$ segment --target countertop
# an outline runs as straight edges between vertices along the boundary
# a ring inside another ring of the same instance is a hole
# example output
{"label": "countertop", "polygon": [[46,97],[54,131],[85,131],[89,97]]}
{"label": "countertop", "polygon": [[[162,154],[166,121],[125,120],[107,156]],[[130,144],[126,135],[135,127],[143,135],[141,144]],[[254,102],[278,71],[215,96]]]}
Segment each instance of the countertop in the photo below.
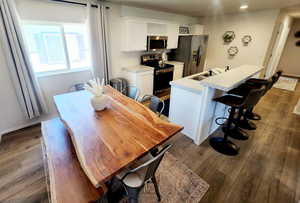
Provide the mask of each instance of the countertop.
{"label": "countertop", "polygon": [[224,91],[228,91],[234,88],[243,82],[252,77],[256,74],[260,72],[263,68],[262,66],[244,65],[243,65],[236,68],[233,68],[226,72],[223,72],[219,74],[209,77],[200,81],[190,79],[198,75],[209,72],[207,71],[206,71],[177,80],[170,82],[171,86],[173,86],[181,88],[197,93],[201,93],[205,86],[210,87]]}
{"label": "countertop", "polygon": [[[153,67],[142,65],[133,65],[135,66],[123,67],[122,70],[125,71],[133,73],[140,73],[149,71],[153,71],[154,69]],[[167,61],[164,63],[173,65],[175,66],[180,65],[184,65],[184,63],[183,62],[175,61]]]}
{"label": "countertop", "polygon": [[178,65],[184,65],[184,62],[176,61],[167,61],[164,63],[170,64],[175,66]]}
{"label": "countertop", "polygon": [[253,76],[261,71],[264,68],[261,66],[247,65],[243,65],[236,68],[233,68],[226,72],[210,77],[207,78],[201,81],[200,80],[200,84],[227,92],[228,91],[234,88],[240,84]]}
{"label": "countertop", "polygon": [[134,65],[136,66],[125,67],[121,70],[134,73],[140,73],[150,71],[152,71],[153,73],[154,69],[154,68],[149,66],[139,65]]}
{"label": "countertop", "polygon": [[[204,86],[200,85],[199,81],[197,81],[189,78],[193,76],[189,76],[189,77],[178,79],[180,80],[171,81],[170,84],[172,86],[178,87],[183,89],[197,93],[201,93],[203,90]],[[197,73],[196,75],[198,75]]]}

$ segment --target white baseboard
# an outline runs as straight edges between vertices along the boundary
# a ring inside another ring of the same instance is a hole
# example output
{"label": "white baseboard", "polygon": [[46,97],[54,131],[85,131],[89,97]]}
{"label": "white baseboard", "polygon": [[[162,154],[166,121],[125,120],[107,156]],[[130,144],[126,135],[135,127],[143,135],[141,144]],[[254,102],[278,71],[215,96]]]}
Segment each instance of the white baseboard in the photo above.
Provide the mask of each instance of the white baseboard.
{"label": "white baseboard", "polygon": [[3,135],[10,133],[14,131],[22,129],[28,127],[39,124],[40,123],[45,120],[49,120],[58,116],[55,112],[54,114],[45,115],[41,117],[40,118],[30,122],[30,121],[27,123],[21,125],[15,126],[11,128],[6,129],[1,132],[0,133],[0,141],[1,143],[1,139]]}
{"label": "white baseboard", "polygon": [[28,127],[41,123],[41,121],[39,120],[37,121],[36,121],[28,123],[21,125],[11,128],[5,130],[0,133],[0,143],[1,141],[1,137],[4,135],[14,131],[22,129]]}
{"label": "white baseboard", "polygon": [[300,78],[300,75],[293,74],[289,74],[283,73],[283,76],[287,76],[296,78]]}

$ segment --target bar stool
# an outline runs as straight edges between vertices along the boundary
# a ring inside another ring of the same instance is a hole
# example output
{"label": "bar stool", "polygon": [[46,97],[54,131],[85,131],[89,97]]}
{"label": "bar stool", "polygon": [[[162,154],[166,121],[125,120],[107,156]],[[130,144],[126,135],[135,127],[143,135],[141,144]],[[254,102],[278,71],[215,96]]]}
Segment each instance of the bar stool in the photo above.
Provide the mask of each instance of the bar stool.
{"label": "bar stool", "polygon": [[210,140],[210,144],[214,149],[220,153],[231,156],[233,156],[237,155],[239,151],[239,147],[228,139],[228,136],[233,136],[234,131],[231,130],[234,129],[238,127],[239,126],[235,126],[232,128],[233,123],[236,110],[239,109],[245,109],[252,108],[259,100],[266,88],[267,87],[263,86],[262,87],[255,89],[251,89],[246,96],[240,97],[239,96],[227,95],[214,99],[214,101],[222,103],[231,107],[231,109],[229,117],[225,127],[223,129],[224,137],[212,137]]}
{"label": "bar stool", "polygon": [[[273,86],[278,80],[282,73],[282,71],[277,71],[272,77],[267,80],[263,79],[258,79],[252,78],[248,80],[244,83],[238,87],[228,92],[228,94],[238,95],[239,96],[243,96],[247,95],[250,90],[251,89],[255,88],[259,88],[264,85],[266,86],[266,89],[262,96],[266,94],[268,90],[270,90]],[[253,112],[253,107],[251,108],[246,110],[243,114],[242,119],[236,119],[236,122],[239,122],[239,126],[244,129],[250,130],[254,130],[256,129],[256,125],[252,122],[247,119],[254,120],[261,120],[261,116]]]}
{"label": "bar stool", "polygon": [[[267,85],[266,90],[264,94],[273,87],[273,85],[277,82],[279,78],[282,74],[282,72],[283,71],[279,70],[271,77],[268,80],[264,79],[260,79],[252,78],[248,80],[244,83],[238,87],[228,92],[230,94],[238,95],[240,96],[244,96],[248,92],[251,87],[258,88],[262,86],[263,85]],[[254,120],[261,120],[261,116],[253,112],[253,108],[247,111],[245,116],[249,119]]]}

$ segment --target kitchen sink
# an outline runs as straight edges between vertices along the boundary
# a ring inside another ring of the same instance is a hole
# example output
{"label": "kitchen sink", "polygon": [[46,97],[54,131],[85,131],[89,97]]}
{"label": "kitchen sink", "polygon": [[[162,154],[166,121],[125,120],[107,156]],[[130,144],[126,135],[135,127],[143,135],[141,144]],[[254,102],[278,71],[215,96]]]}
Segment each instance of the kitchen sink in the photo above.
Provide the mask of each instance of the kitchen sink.
{"label": "kitchen sink", "polygon": [[199,76],[196,76],[192,78],[191,79],[195,80],[200,81],[206,78],[208,78],[202,75],[197,75]]}
{"label": "kitchen sink", "polygon": [[192,78],[191,79],[195,80],[200,81],[211,76],[213,76],[208,73],[203,73],[205,74],[198,75]]}
{"label": "kitchen sink", "polygon": [[201,74],[191,78],[191,79],[195,80],[200,81],[204,79],[212,76],[216,74],[213,73],[203,73],[205,74]]}

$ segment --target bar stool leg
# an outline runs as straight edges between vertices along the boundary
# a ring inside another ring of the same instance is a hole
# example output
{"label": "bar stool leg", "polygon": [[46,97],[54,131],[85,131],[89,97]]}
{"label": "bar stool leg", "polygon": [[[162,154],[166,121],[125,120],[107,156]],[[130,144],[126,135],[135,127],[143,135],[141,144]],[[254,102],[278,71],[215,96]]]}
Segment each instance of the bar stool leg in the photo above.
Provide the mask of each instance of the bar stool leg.
{"label": "bar stool leg", "polygon": [[253,112],[253,108],[252,108],[247,111],[245,116],[247,116],[245,117],[251,120],[261,120],[261,116],[258,114]]}
{"label": "bar stool leg", "polygon": [[234,116],[234,113],[236,109],[232,107],[228,120],[227,124],[225,128],[224,137],[212,137],[210,140],[210,144],[214,149],[220,153],[231,156],[233,156],[237,155],[239,151],[239,147],[229,140],[228,139],[228,134],[230,131],[230,130]]}
{"label": "bar stool leg", "polygon": [[228,135],[232,138],[239,140],[247,140],[249,137],[248,133],[244,131],[238,126],[239,122],[243,115],[244,109],[242,108],[240,108],[238,112],[238,116],[235,120],[234,124],[235,124],[233,128],[231,129],[229,129]]}
{"label": "bar stool leg", "polygon": [[239,119],[238,125],[239,127],[247,130],[256,130],[256,128],[257,128],[255,123],[249,120],[245,117],[245,116],[244,114],[240,120]]}

